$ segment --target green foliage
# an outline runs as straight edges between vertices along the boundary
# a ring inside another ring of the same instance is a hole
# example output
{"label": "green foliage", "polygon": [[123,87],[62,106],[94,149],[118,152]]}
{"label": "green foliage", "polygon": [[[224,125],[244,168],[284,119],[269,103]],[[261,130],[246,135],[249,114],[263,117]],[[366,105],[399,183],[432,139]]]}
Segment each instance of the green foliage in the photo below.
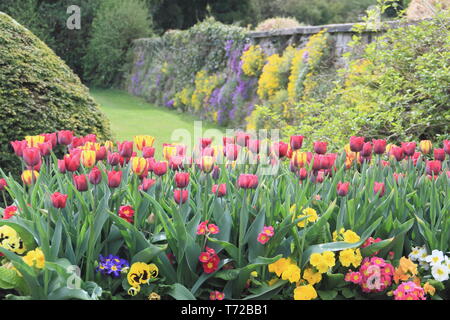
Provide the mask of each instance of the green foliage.
{"label": "green foliage", "polygon": [[85,69],[84,72],[85,79],[95,86],[109,87],[121,81],[122,74],[118,66],[123,66],[126,59],[126,54],[130,46],[133,39],[150,36],[151,32],[151,22],[148,16],[148,8],[142,0],[122,1],[107,0],[103,1],[92,24],[92,32],[86,55],[83,59]]}
{"label": "green foliage", "polygon": [[41,41],[34,35],[5,14],[0,13],[0,60],[2,64],[0,71],[0,134],[0,168],[17,173],[19,166],[18,161],[11,153],[10,141],[21,140],[26,136],[65,129],[74,130],[77,134],[84,135],[90,133],[96,133],[100,139],[110,138],[109,123],[97,107],[96,103],[89,95],[88,89],[81,84],[79,78]]}

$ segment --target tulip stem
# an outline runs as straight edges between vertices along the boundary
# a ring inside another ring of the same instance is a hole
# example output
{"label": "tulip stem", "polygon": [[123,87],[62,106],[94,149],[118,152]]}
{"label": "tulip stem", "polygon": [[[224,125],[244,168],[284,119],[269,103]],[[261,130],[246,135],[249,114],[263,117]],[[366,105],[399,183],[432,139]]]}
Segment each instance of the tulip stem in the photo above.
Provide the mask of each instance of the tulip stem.
{"label": "tulip stem", "polygon": [[2,190],[2,195],[5,208],[7,207],[7,201],[6,196],[4,190]]}

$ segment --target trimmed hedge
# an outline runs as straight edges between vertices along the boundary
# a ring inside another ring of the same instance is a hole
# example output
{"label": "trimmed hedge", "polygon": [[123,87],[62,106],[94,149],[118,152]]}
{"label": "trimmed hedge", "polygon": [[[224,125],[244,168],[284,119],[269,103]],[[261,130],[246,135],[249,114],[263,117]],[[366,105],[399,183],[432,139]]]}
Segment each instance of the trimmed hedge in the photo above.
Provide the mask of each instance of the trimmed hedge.
{"label": "trimmed hedge", "polygon": [[111,134],[108,120],[101,112],[95,102],[89,95],[89,91],[72,71],[51,49],[28,30],[4,13],[0,12],[0,167],[6,172],[10,171],[17,173],[19,163],[13,153],[10,141],[23,139],[27,135],[32,135],[60,130],[73,130],[77,135],[96,134],[100,140],[109,139]]}

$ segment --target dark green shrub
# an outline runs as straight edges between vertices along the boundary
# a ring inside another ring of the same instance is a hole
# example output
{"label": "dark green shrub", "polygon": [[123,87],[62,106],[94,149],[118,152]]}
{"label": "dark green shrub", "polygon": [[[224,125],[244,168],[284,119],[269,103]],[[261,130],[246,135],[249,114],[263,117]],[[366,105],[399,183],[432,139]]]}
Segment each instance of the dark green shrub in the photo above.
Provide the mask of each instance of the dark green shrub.
{"label": "dark green shrub", "polygon": [[79,79],[63,61],[37,37],[6,14],[0,12],[0,166],[5,172],[12,171],[17,172],[18,162],[12,151],[10,141],[23,139],[27,135],[32,135],[66,129],[72,130],[79,135],[94,133],[101,139],[110,138],[111,134],[108,121],[99,109],[97,104],[89,95],[88,89],[82,85]]}

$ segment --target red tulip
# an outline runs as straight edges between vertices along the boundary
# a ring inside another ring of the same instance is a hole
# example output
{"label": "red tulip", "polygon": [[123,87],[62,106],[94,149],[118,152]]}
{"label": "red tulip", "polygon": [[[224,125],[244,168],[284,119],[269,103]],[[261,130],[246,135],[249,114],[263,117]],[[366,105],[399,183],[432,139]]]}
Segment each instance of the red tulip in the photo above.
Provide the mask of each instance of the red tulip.
{"label": "red tulip", "polygon": [[176,183],[177,188],[182,189],[187,187],[189,183],[189,178],[190,174],[186,172],[178,172],[180,173],[176,173],[174,178]]}
{"label": "red tulip", "polygon": [[226,158],[231,161],[235,161],[237,159],[239,152],[239,146],[235,144],[227,144],[224,150],[225,152]]}
{"label": "red tulip", "polygon": [[[4,209],[4,210],[2,219],[7,220],[11,218],[17,213],[18,209],[16,206],[9,206]],[[0,256],[2,256],[1,253]]]}
{"label": "red tulip", "polygon": [[287,154],[289,145],[288,144],[281,141],[280,142],[276,142],[272,144],[272,153],[279,158],[284,158]]}
{"label": "red tulip", "polygon": [[226,195],[226,184],[222,184],[218,185],[216,184],[212,186],[212,193],[214,193],[218,197],[222,197]]}
{"label": "red tulip", "polygon": [[385,153],[386,149],[386,144],[387,144],[386,140],[381,140],[383,139],[376,140],[374,139],[372,140],[373,144],[373,152],[376,154],[380,155]]}
{"label": "red tulip", "polygon": [[23,159],[27,166],[29,167],[33,167],[37,165],[38,165],[41,160],[41,154],[39,148],[24,148],[23,151]]}
{"label": "red tulip", "polygon": [[177,204],[182,204],[186,202],[188,198],[188,190],[175,189],[174,192],[174,199]]}
{"label": "red tulip", "polygon": [[87,191],[88,189],[88,185],[85,173],[80,175],[73,175],[73,180],[77,190],[81,192]]}
{"label": "red tulip", "polygon": [[65,172],[66,174],[66,167],[64,158],[63,160],[58,159],[58,168],[59,172],[64,174]]}
{"label": "red tulip", "polygon": [[258,185],[258,176],[251,174],[241,174],[238,179],[238,185],[240,188],[249,189],[255,189]]}
{"label": "red tulip", "polygon": [[314,141],[314,151],[318,154],[325,154],[327,150],[327,142],[316,141],[315,143]]}
{"label": "red tulip", "polygon": [[138,188],[138,189],[146,192],[154,185],[156,181],[153,179],[144,178],[142,181],[141,185]]}
{"label": "red tulip", "polygon": [[100,170],[96,167],[93,167],[90,173],[89,174],[88,179],[89,177],[89,182],[94,185],[98,185],[101,182],[102,178],[102,174]]}
{"label": "red tulip", "polygon": [[250,151],[255,154],[258,154],[260,150],[260,141],[255,139],[249,139],[248,146]]}
{"label": "red tulip", "polygon": [[244,147],[248,146],[248,143],[250,138],[250,134],[243,132],[238,132],[236,135],[236,144],[242,147]]}
{"label": "red tulip", "polygon": [[408,142],[406,143],[402,143],[401,146],[405,155],[410,156],[412,156],[414,153],[416,149],[416,143],[414,142]]}
{"label": "red tulip", "polygon": [[96,152],[96,161],[101,161],[105,159],[106,159],[107,155],[107,150],[105,146],[101,146],[98,151],[97,149]]}
{"label": "red tulip", "polygon": [[364,137],[363,137],[354,136],[350,137],[350,150],[353,152],[359,152],[363,149],[364,143]]}
{"label": "red tulip", "polygon": [[301,181],[306,179],[308,175],[308,173],[306,169],[305,168],[301,168],[299,171],[299,177]]}
{"label": "red tulip", "polygon": [[324,170],[319,170],[317,173],[316,177],[315,175],[315,182],[318,183],[322,183],[324,180],[325,176],[325,172]]}
{"label": "red tulip", "polygon": [[346,196],[348,194],[349,190],[350,183],[348,182],[343,182],[345,183],[339,182],[338,181],[337,188],[337,194],[340,196]]}
{"label": "red tulip", "polygon": [[8,185],[5,179],[3,178],[1,179],[0,180],[0,191],[4,191],[6,189],[4,188],[8,186]]}
{"label": "red tulip", "polygon": [[131,158],[133,154],[133,145],[134,145],[132,141],[124,141],[121,143],[119,142],[117,143],[120,156],[124,158]]}
{"label": "red tulip", "polygon": [[45,137],[45,142],[50,142],[52,146],[52,148],[55,148],[57,144],[57,134],[56,132],[54,133],[45,133],[40,135]]}
{"label": "red tulip", "polygon": [[385,191],[385,184],[381,182],[375,182],[374,185],[374,194],[378,194],[376,193],[380,192],[379,197],[382,197],[384,195]]}
{"label": "red tulip", "polygon": [[183,169],[183,157],[179,156],[172,156],[169,160],[169,166],[171,170],[175,171]]}
{"label": "red tulip", "polygon": [[153,172],[158,176],[163,176],[167,171],[167,162],[163,161],[161,162],[156,162],[154,163],[152,169],[153,167]]}
{"label": "red tulip", "polygon": [[393,173],[394,180],[395,180],[398,185],[398,181],[400,177],[404,177],[404,174],[400,173],[400,174],[397,173]]}
{"label": "red tulip", "polygon": [[224,136],[223,139],[223,145],[225,146],[229,144],[235,144],[235,137],[228,137]]}
{"label": "red tulip", "polygon": [[441,161],[445,161],[446,154],[445,153],[444,149],[436,149],[438,148],[434,149],[434,159],[437,160]]}
{"label": "red tulip", "polygon": [[84,141],[87,142],[96,143],[97,139],[96,135],[94,134],[89,134],[84,137]]}
{"label": "red tulip", "polygon": [[427,174],[432,175],[438,176],[442,168],[442,166],[441,161],[437,160],[433,160],[435,161],[427,161],[426,164],[426,170]]}
{"label": "red tulip", "polygon": [[108,153],[107,157],[107,161],[111,166],[115,166],[119,164],[120,163],[120,159],[121,157],[119,153]]}
{"label": "red tulip", "polygon": [[50,154],[53,147],[51,142],[46,142],[39,144],[39,149],[42,156],[48,156]]}
{"label": "red tulip", "polygon": [[84,138],[82,137],[73,137],[72,142],[70,144],[70,148],[77,148],[84,145],[85,143]]}
{"label": "red tulip", "polygon": [[58,209],[61,209],[66,207],[66,203],[68,196],[69,195],[62,194],[58,192],[56,192],[51,195],[51,200],[54,207]]}
{"label": "red tulip", "polygon": [[367,143],[364,143],[362,150],[361,149],[360,153],[362,157],[368,157],[372,155],[372,144],[369,142],[365,142]]}
{"label": "red tulip", "polygon": [[68,130],[62,130],[57,133],[58,137],[58,143],[66,146],[71,144],[73,139],[73,132]]}
{"label": "red tulip", "polygon": [[404,159],[404,157],[405,157],[403,148],[395,146],[392,146],[392,148],[390,150],[391,155],[393,155],[397,161],[400,161]]}
{"label": "red tulip", "polygon": [[12,141],[11,144],[13,148],[15,153],[18,157],[22,157],[23,155],[23,149],[26,148],[27,148],[27,141],[25,140],[21,140],[23,141]]}
{"label": "red tulip", "polygon": [[78,170],[80,166],[80,154],[76,154],[72,155],[67,155],[64,157],[65,165],[66,170],[70,172],[74,172]]}
{"label": "red tulip", "polygon": [[200,144],[202,149],[203,149],[211,145],[212,141],[212,138],[200,138]]}
{"label": "red tulip", "polygon": [[107,172],[108,180],[108,186],[111,188],[116,188],[120,186],[121,182],[122,175],[122,171],[116,171],[112,170]]}
{"label": "red tulip", "polygon": [[313,160],[312,170],[317,171],[321,169],[322,169],[322,161],[328,161],[326,160],[322,160],[323,158],[324,157],[320,154],[315,154],[313,157],[312,162]]}
{"label": "red tulip", "polygon": [[417,164],[418,159],[423,155],[419,152],[415,152],[412,157],[414,166],[418,165]]}
{"label": "red tulip", "polygon": [[149,158],[153,158],[155,153],[155,148],[153,147],[146,147],[144,146],[142,150],[142,156],[147,159]]}
{"label": "red tulip", "polygon": [[443,148],[446,154],[450,155],[450,140],[444,140],[443,143],[444,147]]}
{"label": "red tulip", "polygon": [[302,136],[297,135],[297,136],[294,135],[290,137],[290,143],[291,149],[295,151],[296,150],[300,149],[302,146],[303,141],[304,137]]}
{"label": "red tulip", "polygon": [[135,212],[133,208],[130,206],[121,206],[119,209],[118,213],[119,217],[125,220],[130,223],[133,223],[133,217]]}

